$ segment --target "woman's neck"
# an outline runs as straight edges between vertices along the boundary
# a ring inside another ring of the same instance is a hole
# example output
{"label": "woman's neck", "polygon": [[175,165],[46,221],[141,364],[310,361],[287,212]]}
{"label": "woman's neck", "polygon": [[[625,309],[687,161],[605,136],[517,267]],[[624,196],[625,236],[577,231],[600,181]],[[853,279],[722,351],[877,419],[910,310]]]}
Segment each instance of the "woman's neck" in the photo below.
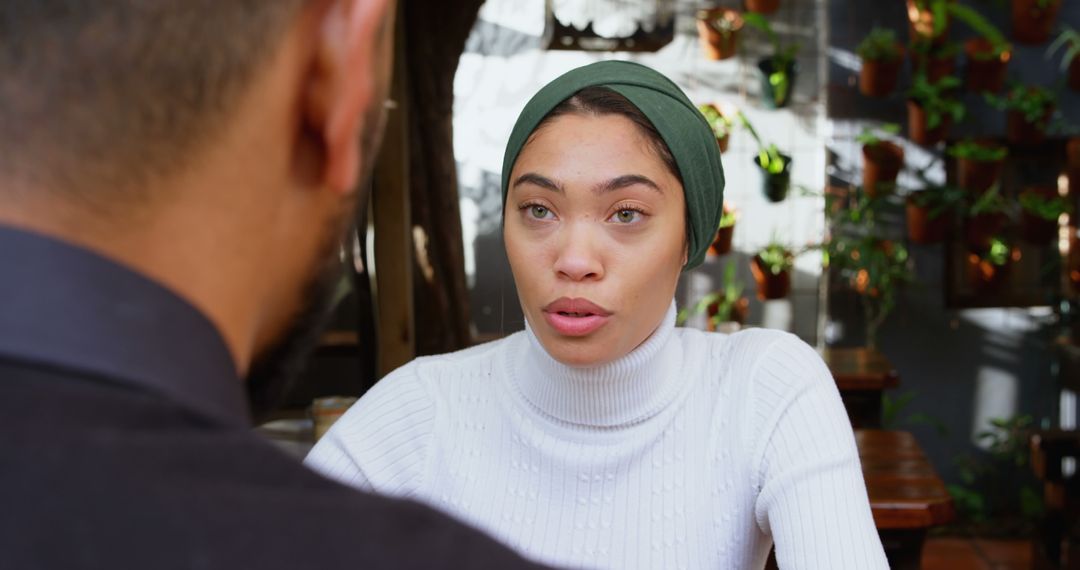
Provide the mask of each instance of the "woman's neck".
{"label": "woman's neck", "polygon": [[514,382],[526,400],[540,412],[562,422],[589,427],[610,428],[632,425],[648,419],[664,408],[675,396],[678,383],[677,374],[683,358],[681,344],[673,341],[676,310],[673,302],[660,324],[644,342],[628,354],[614,361],[594,367],[570,367],[551,357],[530,328],[526,326],[527,347],[524,354],[513,360]]}

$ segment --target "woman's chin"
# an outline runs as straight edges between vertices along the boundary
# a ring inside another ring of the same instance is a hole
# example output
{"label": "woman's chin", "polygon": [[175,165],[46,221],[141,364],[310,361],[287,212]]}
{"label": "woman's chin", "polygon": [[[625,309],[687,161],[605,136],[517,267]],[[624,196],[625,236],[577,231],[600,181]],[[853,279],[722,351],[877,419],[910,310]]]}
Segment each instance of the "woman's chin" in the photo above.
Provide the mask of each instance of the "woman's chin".
{"label": "woman's chin", "polygon": [[556,338],[540,339],[544,348],[552,358],[567,366],[583,368],[600,366],[615,360],[616,356],[611,354],[611,349],[599,339],[587,337],[583,338]]}

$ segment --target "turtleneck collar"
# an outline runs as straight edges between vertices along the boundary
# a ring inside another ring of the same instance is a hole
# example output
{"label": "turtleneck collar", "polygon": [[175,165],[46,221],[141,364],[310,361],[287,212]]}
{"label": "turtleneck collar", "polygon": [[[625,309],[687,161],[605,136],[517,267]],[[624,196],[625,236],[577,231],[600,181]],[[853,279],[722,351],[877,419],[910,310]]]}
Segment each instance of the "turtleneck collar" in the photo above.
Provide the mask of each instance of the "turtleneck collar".
{"label": "turtleneck collar", "polygon": [[513,381],[521,395],[534,407],[544,414],[567,423],[590,427],[611,428],[636,424],[657,414],[674,399],[678,391],[681,364],[683,360],[681,344],[673,339],[676,311],[674,300],[657,329],[640,345],[625,356],[606,364],[593,367],[574,367],[563,364],[549,355],[526,322],[527,343],[521,355],[510,355]]}

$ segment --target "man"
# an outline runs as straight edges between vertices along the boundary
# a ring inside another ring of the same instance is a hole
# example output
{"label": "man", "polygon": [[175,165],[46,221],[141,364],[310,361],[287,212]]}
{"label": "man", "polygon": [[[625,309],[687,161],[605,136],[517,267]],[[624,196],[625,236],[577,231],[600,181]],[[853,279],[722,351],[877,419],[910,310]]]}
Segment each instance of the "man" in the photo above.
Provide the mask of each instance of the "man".
{"label": "man", "polygon": [[273,391],[311,344],[338,273],[338,243],[348,231],[378,147],[390,67],[394,6],[390,0],[16,0],[0,7],[0,568],[448,568],[521,566],[521,559],[477,532],[418,505],[354,493],[309,472],[250,433],[243,377],[255,392]]}

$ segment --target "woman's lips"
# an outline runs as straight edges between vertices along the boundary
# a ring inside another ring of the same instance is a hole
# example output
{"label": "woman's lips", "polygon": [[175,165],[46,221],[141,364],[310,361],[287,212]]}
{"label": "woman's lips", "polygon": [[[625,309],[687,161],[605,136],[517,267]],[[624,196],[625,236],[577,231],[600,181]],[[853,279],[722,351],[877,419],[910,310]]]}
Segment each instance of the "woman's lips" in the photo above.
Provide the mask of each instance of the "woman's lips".
{"label": "woman's lips", "polygon": [[587,299],[575,299],[563,297],[549,304],[543,308],[544,317],[548,324],[559,333],[563,335],[576,337],[588,335],[602,327],[610,320],[611,312]]}

